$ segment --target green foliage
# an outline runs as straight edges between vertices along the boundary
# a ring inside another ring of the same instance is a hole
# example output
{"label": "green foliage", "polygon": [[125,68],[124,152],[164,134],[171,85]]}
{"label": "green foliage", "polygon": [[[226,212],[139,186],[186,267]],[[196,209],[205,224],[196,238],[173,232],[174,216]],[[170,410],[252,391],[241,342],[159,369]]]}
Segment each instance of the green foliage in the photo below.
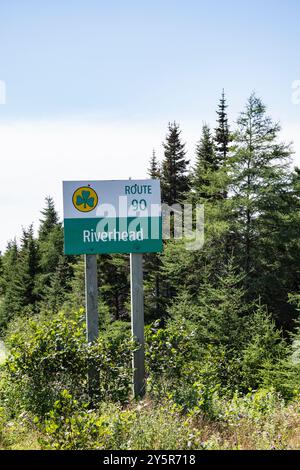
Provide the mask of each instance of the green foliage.
{"label": "green foliage", "polygon": [[231,139],[229,128],[227,113],[226,111],[227,107],[225,95],[224,90],[223,90],[221,98],[218,106],[217,115],[218,116],[217,121],[217,126],[215,130],[215,140],[216,154],[220,165],[225,163],[230,149],[229,146]]}
{"label": "green foliage", "polygon": [[5,284],[4,275],[3,257],[1,253],[0,251],[0,253],[0,296],[3,295],[4,291],[4,282]]}
{"label": "green foliage", "polygon": [[282,398],[273,389],[261,389],[253,393],[252,391],[241,397],[236,392],[230,401],[222,402],[222,407],[220,407],[220,418],[229,423],[235,422],[246,417],[254,421],[260,420],[266,416],[274,413],[277,411],[278,407],[283,408],[285,404]]}
{"label": "green foliage", "polygon": [[9,322],[13,317],[15,313],[19,311],[20,305],[20,300],[16,293],[15,286],[16,288],[16,277],[17,263],[19,255],[18,247],[15,240],[8,243],[8,245],[5,254],[2,259],[2,264],[3,276],[1,284],[1,288],[3,295],[2,301],[0,307],[0,327],[2,328],[6,327]]}
{"label": "green foliage", "polygon": [[[269,386],[276,385],[282,393],[275,365],[287,359],[287,348],[281,333],[276,327],[272,319],[263,306],[245,303],[245,292],[242,285],[243,275],[237,275],[232,264],[229,264],[222,277],[218,278],[218,284],[212,284],[207,280],[202,285],[198,298],[192,301],[187,294],[179,295],[169,309],[170,319],[163,329],[157,323],[147,329],[147,356],[150,373],[149,382],[154,389],[165,389],[172,383],[175,401],[189,408],[197,400],[196,388],[200,385],[203,389],[203,397],[212,395],[217,391],[230,395],[236,390],[245,391],[265,385]],[[209,406],[210,398],[204,398],[203,411],[210,413]]]}
{"label": "green foliage", "polygon": [[151,179],[159,179],[161,175],[161,172],[160,165],[156,157],[156,154],[154,148],[153,150],[152,157],[151,157],[149,166],[148,173]]}
{"label": "green foliage", "polygon": [[113,327],[106,333],[100,336],[98,342],[89,347],[87,358],[88,364],[92,363],[95,365],[100,377],[100,386],[98,396],[99,400],[107,399],[108,400],[125,402],[128,401],[129,393],[131,385],[131,364],[132,352],[136,349],[137,345],[131,341],[130,334],[127,327],[122,327],[115,330]]}
{"label": "green foliage", "polygon": [[31,225],[27,230],[23,229],[20,248],[19,249],[15,240],[9,244],[3,260],[4,268],[4,296],[0,319],[2,327],[6,327],[11,319],[23,311],[32,312],[36,310],[39,294],[37,290],[37,278],[39,271],[39,249],[33,233],[33,226]]}
{"label": "green foliage", "polygon": [[99,259],[99,275],[98,275],[100,287],[100,296],[109,307],[111,316],[115,320],[123,319],[127,320],[129,315],[128,303],[129,293],[129,257],[122,254],[110,254],[108,255],[102,255]]}
{"label": "green foliage", "polygon": [[166,401],[158,407],[152,408],[150,404],[142,403],[136,407],[123,409],[116,405],[102,404],[99,410],[87,411],[87,406],[81,406],[67,391],[63,391],[60,398],[49,413],[42,427],[44,434],[43,445],[47,448],[65,450],[96,449],[103,450],[118,449],[123,450],[196,448],[201,445],[198,437],[189,426],[189,419],[183,419],[175,405],[171,401]]}
{"label": "green foliage", "polygon": [[[278,137],[280,127],[278,123],[274,123],[266,113],[266,108],[260,99],[252,93],[238,121],[238,128],[235,138],[235,150],[230,160],[230,171],[231,181],[230,190],[232,194],[231,229],[235,234],[235,251],[240,265],[244,267],[247,276],[246,285],[252,298],[261,295],[263,300],[277,312],[281,311],[282,302],[287,301],[287,291],[282,278],[287,279],[291,291],[292,283],[289,279],[288,270],[290,266],[288,262],[290,257],[289,250],[293,237],[293,226],[295,222],[295,205],[289,163],[292,152],[290,146],[279,142]],[[285,249],[282,245],[284,237]],[[295,250],[291,256],[295,257]]]}
{"label": "green foliage", "polygon": [[[100,408],[88,411],[87,404],[81,404],[65,390],[56,401],[52,410],[48,413],[44,422],[40,422],[39,426],[43,434],[41,441],[43,448],[66,450],[99,449],[105,450],[118,449],[122,450],[209,449],[240,449],[244,448],[267,449],[286,449],[293,424],[299,422],[299,418],[294,413],[293,407],[287,408],[280,396],[271,389],[261,389],[255,392],[250,392],[243,397],[236,394],[230,400],[221,398],[214,394],[212,407],[215,412],[214,423],[203,420],[198,406],[186,414],[170,399],[162,399],[160,404],[144,401],[124,409],[117,405],[103,403]],[[202,395],[199,386],[199,404]]]}
{"label": "green foliage", "polygon": [[[46,197],[46,207],[41,211],[42,217],[40,224],[38,235],[38,244],[40,255],[40,273],[37,279],[37,289],[41,297],[40,308],[45,310],[49,310],[53,312],[58,312],[64,303],[71,289],[71,281],[74,275],[72,263],[74,262],[74,257],[69,257],[63,256],[63,229],[54,205],[52,198]],[[76,304],[77,309],[81,304]]]}
{"label": "green foliage", "polygon": [[185,144],[182,143],[180,136],[181,132],[177,123],[169,123],[168,132],[165,143],[163,144],[164,148],[164,158],[162,163],[161,176],[162,201],[171,206],[171,205],[182,201],[189,188],[189,179],[187,175],[187,167],[190,162],[186,158]]}
{"label": "green foliage", "polygon": [[52,198],[48,196],[45,198],[46,206],[41,212],[42,218],[40,221],[39,233],[38,233],[40,241],[48,239],[50,233],[56,228],[61,225],[59,222],[59,218],[56,210],[54,202]]}
{"label": "green foliage", "polygon": [[61,255],[58,259],[58,263],[54,272],[51,276],[50,285],[44,287],[44,299],[45,309],[54,313],[58,312],[64,304],[71,290],[70,279],[73,273],[73,269],[64,256]]}
{"label": "green foliage", "polygon": [[33,320],[30,323],[30,329],[24,338],[22,332],[13,334],[9,339],[9,348],[10,354],[7,361],[6,366],[11,377],[19,386],[20,400],[24,403],[26,408],[41,414],[51,407],[57,396],[63,388],[71,387],[75,394],[86,394],[85,374],[86,370],[84,326],[82,320],[82,311],[73,318],[67,318],[64,314],[60,314],[50,320],[46,320],[41,323]]}
{"label": "green foliage", "polygon": [[204,124],[202,130],[202,136],[196,148],[196,163],[193,174],[192,183],[195,194],[194,196],[198,201],[200,198],[209,199],[215,196],[214,192],[212,190],[215,173],[219,168],[219,162],[216,156],[214,144],[210,129],[207,124]]}
{"label": "green foliage", "polygon": [[39,322],[32,320],[25,332],[14,333],[8,338],[9,350],[10,354],[5,365],[10,383],[15,383],[15,394],[24,408],[42,415],[53,406],[53,404],[63,389],[72,390],[73,395],[81,400],[88,400],[87,381],[87,371],[92,362],[95,366],[100,376],[100,387],[97,393],[97,397],[100,401],[104,396],[114,400],[127,401],[131,379],[130,370],[131,352],[135,346],[131,342],[129,335],[124,335],[124,328],[112,332],[112,329],[100,336],[98,342],[92,345],[87,344],[85,338],[85,325],[83,319],[83,310],[71,315],[71,316],[61,313]]}
{"label": "green foliage", "polygon": [[[245,390],[257,388],[267,382],[269,386],[276,385],[274,380],[270,382],[266,379],[267,375],[270,377],[269,372],[273,371],[273,376],[277,365],[283,363],[287,356],[287,346],[282,336],[281,331],[276,328],[275,324],[270,315],[266,312],[265,308],[258,306],[249,319],[245,325],[245,330],[247,337],[247,341],[243,349],[242,362],[241,366],[242,376],[241,388]],[[283,388],[281,387],[278,389],[283,393]]]}
{"label": "green foliage", "polygon": [[72,279],[70,281],[70,291],[66,293],[66,301],[69,306],[73,309],[84,308],[85,304],[85,270],[83,256],[81,256],[77,261],[77,262],[71,265],[73,273]]}
{"label": "green foliage", "polygon": [[43,441],[45,447],[50,449],[69,450],[96,449],[113,449],[118,447],[124,441],[134,415],[131,411],[121,411],[116,407],[111,407],[104,411],[103,406],[101,415],[95,411],[88,411],[88,404],[79,404],[67,390],[63,390],[60,395],[60,399],[55,402],[53,409],[48,414],[45,421],[42,426],[47,439]]}
{"label": "green foliage", "polygon": [[159,328],[159,323],[157,322],[146,327],[145,335],[146,337],[146,355],[148,368],[152,375],[152,380],[155,385],[156,380],[163,375],[167,378],[180,377],[183,365],[193,359],[195,346],[194,339],[195,334],[192,327],[188,321],[180,320],[176,322],[168,322],[166,328]]}

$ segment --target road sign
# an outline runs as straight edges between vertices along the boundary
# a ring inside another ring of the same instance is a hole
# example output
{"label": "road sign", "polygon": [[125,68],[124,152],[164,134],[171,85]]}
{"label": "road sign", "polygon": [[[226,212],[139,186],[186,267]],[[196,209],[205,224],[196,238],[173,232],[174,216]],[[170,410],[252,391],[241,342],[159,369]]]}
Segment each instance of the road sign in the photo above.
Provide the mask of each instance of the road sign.
{"label": "road sign", "polygon": [[129,253],[158,252],[162,250],[162,230],[160,184],[159,180],[123,180],[101,181],[63,181],[64,223],[64,248],[65,254]]}

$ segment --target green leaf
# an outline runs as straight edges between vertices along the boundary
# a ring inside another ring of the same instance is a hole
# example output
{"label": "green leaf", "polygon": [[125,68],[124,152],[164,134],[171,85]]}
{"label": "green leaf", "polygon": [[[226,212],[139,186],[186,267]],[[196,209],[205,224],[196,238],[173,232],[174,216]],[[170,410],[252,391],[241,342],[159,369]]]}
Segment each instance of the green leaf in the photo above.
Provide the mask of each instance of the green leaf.
{"label": "green leaf", "polygon": [[87,206],[87,205],[92,208],[94,205],[94,197],[90,197],[90,191],[83,190],[80,196],[79,194],[76,199],[76,204],[80,206],[81,205],[83,204],[85,209]]}
{"label": "green leaf", "polygon": [[91,207],[95,206],[94,205],[94,197],[92,197],[87,200],[87,204]]}

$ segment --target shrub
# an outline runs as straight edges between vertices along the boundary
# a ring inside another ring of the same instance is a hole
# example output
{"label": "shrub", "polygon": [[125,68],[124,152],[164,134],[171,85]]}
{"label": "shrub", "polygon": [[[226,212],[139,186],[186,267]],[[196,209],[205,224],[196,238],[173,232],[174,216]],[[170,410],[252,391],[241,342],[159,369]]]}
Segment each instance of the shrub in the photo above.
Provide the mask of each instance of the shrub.
{"label": "shrub", "polygon": [[184,417],[174,404],[170,401],[163,401],[160,405],[155,407],[149,402],[143,402],[130,408],[122,409],[119,405],[103,403],[98,410],[87,411],[87,405],[80,405],[67,391],[63,391],[59,399],[55,404],[53,409],[48,413],[45,423],[41,425],[45,437],[42,442],[44,447],[49,448],[68,450],[91,449],[101,449],[105,450],[116,449],[129,450],[152,449],[181,449],[196,448],[202,445],[199,439],[200,432],[193,428],[189,419]]}
{"label": "shrub", "polygon": [[[52,408],[63,389],[71,390],[74,397],[81,401],[88,401],[87,374],[89,368],[93,363],[100,376],[100,386],[96,398],[102,400],[104,396],[108,399],[125,401],[128,397],[131,377],[131,352],[134,347],[129,335],[124,335],[121,329],[113,332],[113,327],[105,333],[101,333],[97,342],[92,345],[86,343],[83,312],[79,311],[70,316],[60,312],[49,320],[30,320],[30,328],[26,325],[26,336],[20,331],[14,333],[9,337],[10,353],[5,365],[5,377],[6,383],[12,390],[12,394],[20,407],[38,414],[43,415]],[[15,404],[12,409],[19,407]]]}
{"label": "shrub", "polygon": [[154,382],[158,378],[165,376],[165,378],[179,378],[185,365],[195,359],[197,355],[197,350],[194,338],[194,331],[191,323],[182,319],[169,322],[165,328],[160,328],[158,321],[146,328],[145,334],[146,340],[146,352],[147,369],[150,376],[150,381]]}
{"label": "shrub", "polygon": [[69,392],[65,390],[60,394],[60,399],[55,402],[54,407],[48,414],[42,428],[46,438],[42,440],[44,447],[65,450],[96,449],[113,449],[122,442],[124,435],[133,415],[130,411],[122,411],[117,407],[111,407],[108,411],[108,415],[102,412],[100,414],[93,410],[88,411],[88,404],[80,404]]}

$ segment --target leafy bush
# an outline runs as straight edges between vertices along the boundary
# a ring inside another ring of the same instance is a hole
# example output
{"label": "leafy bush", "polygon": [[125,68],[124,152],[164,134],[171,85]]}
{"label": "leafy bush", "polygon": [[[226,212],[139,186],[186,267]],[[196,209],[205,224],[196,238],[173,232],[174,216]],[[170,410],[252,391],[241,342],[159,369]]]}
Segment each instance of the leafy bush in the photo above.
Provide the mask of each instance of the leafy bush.
{"label": "leafy bush", "polygon": [[[287,409],[284,401],[280,395],[273,389],[260,389],[242,396],[236,392],[231,400],[220,400],[219,405],[219,419],[229,435],[231,429],[234,431],[234,448],[278,449],[285,449],[287,446],[288,436],[290,432],[289,423],[285,416]],[[248,444],[245,440],[248,439]]]}
{"label": "leafy bush", "polygon": [[143,402],[134,407],[123,409],[118,405],[102,404],[99,410],[87,411],[87,405],[80,405],[67,391],[63,391],[58,401],[54,404],[54,408],[48,414],[45,421],[41,426],[45,437],[42,441],[43,447],[68,450],[73,449],[127,449],[125,450],[196,448],[202,445],[198,437],[199,433],[192,427],[189,419],[184,417],[174,404],[170,401],[164,401],[157,407],[153,407],[151,403]]}
{"label": "leafy bush", "polygon": [[88,401],[87,374],[89,368],[93,363],[100,377],[100,387],[96,396],[100,401],[104,396],[109,399],[123,401],[127,399],[131,380],[131,352],[134,347],[129,335],[124,335],[122,329],[112,333],[112,329],[100,335],[98,340],[94,345],[86,344],[83,312],[79,311],[70,316],[60,312],[49,320],[30,320],[30,327],[26,326],[26,337],[20,330],[9,337],[9,349],[10,353],[5,365],[5,377],[6,384],[0,391],[4,400],[9,401],[5,389],[9,383],[15,403],[12,409],[19,407],[15,404],[19,403],[20,407],[38,414],[42,415],[49,411],[64,389],[72,390],[72,394],[81,401]]}
{"label": "leafy bush", "polygon": [[146,327],[145,335],[146,339],[146,354],[147,366],[150,376],[150,380],[154,381],[163,375],[168,378],[180,377],[185,364],[191,362],[197,355],[196,345],[194,339],[195,334],[191,323],[180,318],[178,321],[169,322],[165,328],[161,328],[158,322]]}
{"label": "leafy bush", "polygon": [[100,386],[98,396],[99,400],[108,400],[125,402],[128,401],[129,391],[131,386],[132,374],[131,364],[132,358],[132,352],[136,349],[136,345],[131,339],[130,332],[126,326],[118,324],[122,322],[117,322],[115,329],[113,324],[106,332],[100,335],[98,341],[94,344],[87,347],[87,367],[93,363],[98,372],[100,379]]}
{"label": "leafy bush", "polygon": [[197,407],[188,413],[170,399],[162,399],[159,403],[145,400],[124,408],[117,404],[102,403],[98,409],[88,410],[87,404],[81,404],[65,390],[47,416],[45,422],[39,425],[43,433],[42,448],[66,449],[101,449],[106,450],[117,449],[126,450],[155,449],[159,450],[170,449],[283,449],[288,448],[288,443],[295,426],[299,424],[299,412],[292,407],[287,408],[278,394],[272,390],[261,389],[243,396],[236,395],[229,401],[214,395],[215,422],[207,421]]}
{"label": "leafy bush", "polygon": [[65,389],[60,395],[60,399],[55,402],[54,407],[48,414],[44,423],[41,427],[46,437],[43,441],[44,447],[64,450],[93,449],[112,449],[124,439],[124,435],[129,424],[132,419],[132,412],[126,410],[115,413],[111,412],[120,409],[117,407],[113,407],[109,410],[111,414],[97,413],[93,410],[88,411],[88,404],[81,404],[68,392]]}
{"label": "leafy bush", "polygon": [[272,389],[258,389],[260,390],[250,392],[243,396],[240,395],[236,392],[231,400],[222,400],[221,402],[219,419],[229,423],[234,423],[244,418],[254,421],[260,420],[275,413],[280,409],[283,409],[285,405],[284,401],[276,391]]}

